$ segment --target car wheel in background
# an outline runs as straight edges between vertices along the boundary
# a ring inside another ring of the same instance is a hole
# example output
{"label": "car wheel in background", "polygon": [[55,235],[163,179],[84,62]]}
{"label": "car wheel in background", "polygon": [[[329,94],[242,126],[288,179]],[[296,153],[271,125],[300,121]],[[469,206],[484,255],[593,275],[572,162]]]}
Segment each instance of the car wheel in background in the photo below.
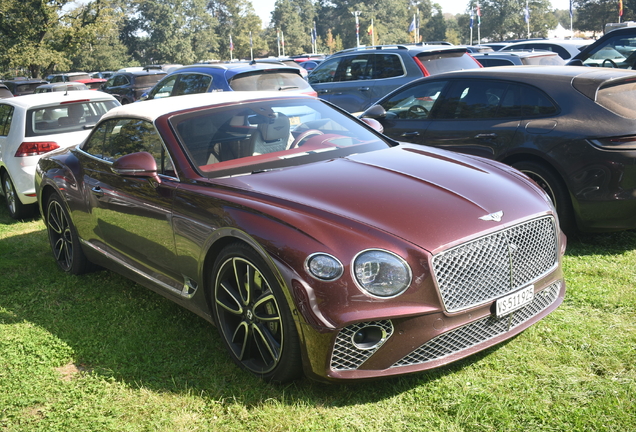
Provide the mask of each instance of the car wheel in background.
{"label": "car wheel in background", "polygon": [[235,243],[222,250],[215,263],[212,284],[213,289],[212,296],[215,323],[234,361],[243,368],[266,381],[285,382],[297,378],[302,372],[299,340],[293,319],[280,285],[261,257],[250,247],[241,243]]}
{"label": "car wheel in background", "polygon": [[6,201],[7,208],[11,217],[17,220],[27,218],[33,216],[35,208],[35,205],[25,205],[20,201],[10,176],[5,172],[2,177],[2,185],[3,191]]}
{"label": "car wheel in background", "polygon": [[539,163],[528,161],[524,161],[515,163],[511,166],[525,174],[538,184],[550,197],[557,211],[558,216],[561,228],[566,234],[573,234],[576,230],[573,208],[569,193],[562,179],[549,168]]}
{"label": "car wheel in background", "polygon": [[57,264],[65,272],[77,275],[89,272],[95,268],[95,267],[87,258],[82,251],[77,233],[72,223],[69,215],[62,201],[57,195],[52,195],[48,201],[45,216],[45,221],[52,251]]}

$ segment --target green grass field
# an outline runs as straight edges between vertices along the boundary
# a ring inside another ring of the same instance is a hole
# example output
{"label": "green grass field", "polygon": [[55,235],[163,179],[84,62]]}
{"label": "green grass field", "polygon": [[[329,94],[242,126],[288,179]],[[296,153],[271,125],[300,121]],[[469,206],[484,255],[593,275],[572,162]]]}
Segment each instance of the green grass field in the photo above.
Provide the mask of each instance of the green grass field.
{"label": "green grass field", "polygon": [[67,276],[56,268],[42,221],[13,222],[4,208],[0,212],[0,431],[401,431],[636,431],[636,231],[598,235],[570,240],[564,266],[568,289],[563,305],[544,320],[508,342],[441,369],[393,379],[345,385],[326,385],[303,379],[284,386],[266,384],[239,370],[229,359],[213,326],[160,296],[111,272],[103,271],[80,277]]}

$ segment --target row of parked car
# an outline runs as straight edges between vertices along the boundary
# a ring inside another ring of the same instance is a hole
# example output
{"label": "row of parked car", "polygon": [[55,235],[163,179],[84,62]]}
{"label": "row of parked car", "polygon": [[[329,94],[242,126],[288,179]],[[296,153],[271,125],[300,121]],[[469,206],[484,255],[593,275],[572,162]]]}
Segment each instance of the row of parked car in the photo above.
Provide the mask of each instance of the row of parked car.
{"label": "row of parked car", "polygon": [[[3,188],[12,217],[21,217],[36,203],[45,222],[54,259],[61,270],[76,275],[102,267],[122,273],[215,324],[231,359],[241,368],[267,381],[285,382],[304,374],[326,381],[348,381],[417,372],[447,364],[511,338],[558,308],[566,292],[561,260],[567,243],[561,228],[632,229],[635,189],[634,71],[564,66],[484,68],[461,47],[404,46],[346,50],[324,60],[305,79],[282,64],[199,65],[183,67],[162,75],[140,103],[126,103],[107,92],[75,91],[16,97],[0,101],[0,136]],[[356,116],[337,105],[345,84],[364,94],[405,75],[410,79],[365,101]]]}

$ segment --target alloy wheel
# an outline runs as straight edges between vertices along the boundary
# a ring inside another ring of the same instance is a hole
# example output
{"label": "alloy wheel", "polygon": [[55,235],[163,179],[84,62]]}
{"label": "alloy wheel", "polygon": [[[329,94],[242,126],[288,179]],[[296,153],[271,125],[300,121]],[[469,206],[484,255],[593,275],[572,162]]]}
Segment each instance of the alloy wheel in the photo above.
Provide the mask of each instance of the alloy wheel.
{"label": "alloy wheel", "polygon": [[284,339],[283,328],[283,319],[278,302],[266,278],[253,263],[242,257],[232,257],[223,262],[218,271],[214,293],[215,308],[221,333],[232,353],[245,368],[257,374],[265,374],[275,369],[281,360]]}
{"label": "alloy wheel", "polygon": [[55,258],[57,262],[64,271],[68,271],[73,266],[73,235],[70,223],[66,214],[60,203],[56,200],[51,200],[48,207],[47,216],[47,224],[52,250]]}

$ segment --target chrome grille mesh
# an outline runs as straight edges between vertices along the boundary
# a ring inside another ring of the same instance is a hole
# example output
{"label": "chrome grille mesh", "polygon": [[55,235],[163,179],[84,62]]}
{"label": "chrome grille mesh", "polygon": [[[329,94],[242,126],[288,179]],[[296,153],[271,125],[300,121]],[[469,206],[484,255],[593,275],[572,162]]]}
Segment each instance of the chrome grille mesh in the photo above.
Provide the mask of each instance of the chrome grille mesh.
{"label": "chrome grille mesh", "polygon": [[[389,339],[393,332],[393,326],[390,320],[379,321],[360,323],[348,326],[342,329],[337,336],[335,343],[330,366],[334,370],[355,370],[381,347],[385,341]],[[355,346],[352,341],[353,336],[360,330],[369,326],[374,326],[381,327],[386,333],[386,338],[372,349],[361,349]]]}
{"label": "chrome grille mesh", "polygon": [[498,319],[491,315],[438,336],[420,347],[394,364],[392,367],[420,364],[447,356],[464,350],[502,334],[524,323],[547,308],[557,300],[561,285],[561,280],[554,283],[535,295],[533,302],[508,316]]}
{"label": "chrome grille mesh", "polygon": [[512,292],[544,275],[558,264],[558,241],[555,221],[553,217],[549,216],[523,223],[458,246],[443,252],[433,257],[433,269],[445,309],[449,312],[456,312],[485,303]]}

